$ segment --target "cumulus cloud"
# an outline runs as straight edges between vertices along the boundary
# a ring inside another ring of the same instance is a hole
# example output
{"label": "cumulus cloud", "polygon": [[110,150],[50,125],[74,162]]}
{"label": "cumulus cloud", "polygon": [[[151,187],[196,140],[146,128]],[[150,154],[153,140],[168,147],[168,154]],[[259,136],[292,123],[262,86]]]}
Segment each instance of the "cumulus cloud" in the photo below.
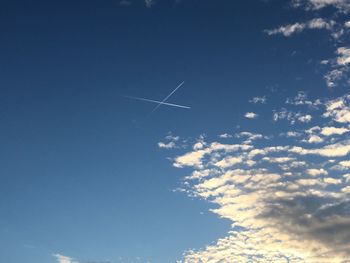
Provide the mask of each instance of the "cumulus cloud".
{"label": "cumulus cloud", "polygon": [[341,135],[350,131],[348,128],[342,127],[323,127],[320,133],[325,136],[337,135]]}
{"label": "cumulus cloud", "polygon": [[324,142],[324,139],[323,139],[317,135],[309,135],[311,136],[307,139],[302,141],[305,141],[303,142],[314,143],[320,143]]}
{"label": "cumulus cloud", "polygon": [[[283,145],[275,144],[273,140],[265,140],[264,147],[258,147],[252,144],[244,144],[248,137],[255,136],[261,139],[266,138],[262,133],[242,132],[235,135],[231,140],[239,140],[234,144],[224,144],[219,141],[203,142],[203,148],[193,148],[187,152],[174,158],[174,167],[189,167],[194,170],[190,176],[185,177],[185,192],[193,196],[209,201],[216,206],[211,211],[221,217],[231,221],[232,227],[226,236],[201,249],[186,251],[183,262],[193,263],[202,262],[296,262],[327,263],[332,262],[344,263],[350,261],[350,189],[349,185],[350,175],[343,172],[350,168],[348,158],[350,151],[350,140],[344,127],[329,126],[329,121],[342,123],[344,116],[342,111],[348,107],[348,95],[336,99],[325,101],[320,106],[321,123],[317,126],[307,128],[303,132],[292,130],[285,132],[284,136],[288,134],[290,143]],[[309,140],[311,135],[325,138],[322,146],[312,145],[308,147],[300,147],[300,140]],[[334,164],[343,167],[343,169],[334,169]],[[331,138],[338,138],[335,142]]]}

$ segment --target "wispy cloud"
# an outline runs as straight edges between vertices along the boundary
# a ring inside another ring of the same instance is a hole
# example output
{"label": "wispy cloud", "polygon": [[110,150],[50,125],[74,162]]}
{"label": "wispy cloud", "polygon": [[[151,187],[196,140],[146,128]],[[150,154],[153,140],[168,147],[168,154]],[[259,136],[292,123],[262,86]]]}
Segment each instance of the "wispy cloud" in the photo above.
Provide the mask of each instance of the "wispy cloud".
{"label": "wispy cloud", "polygon": [[348,42],[350,22],[348,20],[344,22],[350,11],[350,2],[347,0],[295,0],[291,2],[293,7],[298,8],[303,8],[311,13],[315,13],[318,16],[321,14],[316,11],[328,7],[333,7],[333,15],[331,15],[332,19],[327,18],[327,17],[317,17],[307,21],[296,22],[291,24],[287,24],[271,29],[264,30],[264,32],[271,36],[280,34],[286,37],[290,37],[298,33],[300,33],[306,30],[318,30],[322,29],[329,33],[331,37],[330,39],[335,47],[335,57],[321,60],[321,64],[328,69],[324,76],[326,83],[329,88],[334,88],[341,83],[349,83],[349,71],[348,64],[350,64],[350,48],[341,43]]}
{"label": "wispy cloud", "polygon": [[332,30],[335,24],[336,24],[335,21],[331,20],[327,20],[320,18],[316,18],[306,22],[290,24],[278,27],[278,28],[266,30],[264,31],[269,35],[283,34],[286,38],[294,34],[299,33],[307,29],[321,29]]}
{"label": "wispy cloud", "polygon": [[264,97],[253,97],[249,102],[256,104],[261,103],[261,104],[265,104],[267,100],[266,96],[262,96]]}
{"label": "wispy cloud", "polygon": [[334,7],[340,11],[346,13],[350,11],[350,2],[347,0],[293,0],[292,2],[293,6],[297,8],[300,7],[304,7],[308,10],[317,10],[322,9],[326,7]]}
{"label": "wispy cloud", "polygon": [[309,114],[304,114],[300,112],[295,112],[285,109],[287,108],[283,108],[279,110],[274,112],[273,115],[273,121],[277,122],[278,121],[282,120],[286,120],[291,124],[295,124],[296,122],[307,123],[311,121],[312,120],[312,116]]}
{"label": "wispy cloud", "polygon": [[150,8],[155,5],[156,1],[155,3],[155,0],[145,0],[145,6],[148,8]]}
{"label": "wispy cloud", "polygon": [[123,0],[119,1],[119,4],[122,6],[129,6],[133,3],[132,2],[131,0]]}

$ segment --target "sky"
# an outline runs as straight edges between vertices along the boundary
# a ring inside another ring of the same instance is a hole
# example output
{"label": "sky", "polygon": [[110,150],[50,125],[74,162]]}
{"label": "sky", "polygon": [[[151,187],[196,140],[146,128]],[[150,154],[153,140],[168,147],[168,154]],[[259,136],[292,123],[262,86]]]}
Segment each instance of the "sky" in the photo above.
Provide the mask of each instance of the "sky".
{"label": "sky", "polygon": [[[200,0],[126,0],[46,1],[2,0],[0,11],[0,146],[0,261],[10,263],[158,263],[271,262],[350,263],[350,94],[349,90],[350,80],[350,2],[346,0]],[[135,98],[149,99],[163,103],[144,101]],[[189,107],[182,108],[164,103]]]}

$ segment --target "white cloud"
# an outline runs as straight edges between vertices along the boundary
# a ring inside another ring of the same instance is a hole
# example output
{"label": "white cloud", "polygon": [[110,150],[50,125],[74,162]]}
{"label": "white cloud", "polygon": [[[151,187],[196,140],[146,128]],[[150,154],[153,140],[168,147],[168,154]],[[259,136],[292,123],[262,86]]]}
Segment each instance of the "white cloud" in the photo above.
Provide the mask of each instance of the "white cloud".
{"label": "white cloud", "polygon": [[312,176],[324,175],[328,175],[328,172],[322,168],[320,169],[309,169],[308,168],[307,173]]}
{"label": "white cloud", "polygon": [[283,108],[282,109],[273,113],[273,120],[276,122],[280,120],[285,120],[289,121],[291,124],[295,124],[298,120],[298,122],[307,123],[311,121],[312,120],[312,116],[309,114],[303,114],[299,112],[294,112],[286,110],[288,109]]}
{"label": "white cloud", "polygon": [[69,257],[58,254],[56,254],[52,255],[55,257],[58,263],[78,263],[80,262],[76,261]]}
{"label": "white cloud", "polygon": [[226,168],[234,166],[236,164],[238,164],[242,162],[242,158],[240,157],[227,157],[223,159],[222,160],[215,163],[215,167],[216,166],[220,168]]}
{"label": "white cloud", "polygon": [[311,143],[322,143],[324,140],[320,137],[316,135],[311,135],[306,141],[306,142]]}
{"label": "white cloud", "polygon": [[307,93],[303,91],[299,91],[297,95],[293,98],[289,98],[286,100],[286,104],[291,104],[297,106],[305,105],[310,107],[312,108],[316,108],[321,105],[321,101],[318,99],[314,101],[309,100],[307,96]]}
{"label": "white cloud", "polygon": [[329,88],[333,88],[337,86],[339,81],[341,81],[343,79],[344,75],[344,69],[339,69],[333,69],[328,72],[324,77],[324,78],[326,81],[326,83]]}
{"label": "white cloud", "polygon": [[335,22],[331,20],[329,21],[326,20],[321,18],[316,18],[309,21],[302,23],[296,23],[282,26],[278,28],[267,30],[264,31],[269,35],[283,34],[286,38],[294,34],[299,33],[305,30],[306,29],[321,29],[332,30],[335,24]]}
{"label": "white cloud", "polygon": [[327,73],[325,74],[324,78],[326,81],[328,87],[333,88],[337,86],[341,81],[349,79],[348,78],[349,68],[347,67],[350,62],[350,48],[346,47],[339,47],[336,51],[336,55],[337,57],[333,60],[332,61],[331,66],[331,70]]}
{"label": "white cloud", "polygon": [[257,114],[253,112],[247,112],[244,116],[249,119],[254,119],[258,118],[258,114]]}
{"label": "white cloud", "polygon": [[164,149],[169,149],[178,148],[180,147],[176,144],[180,142],[180,137],[174,135],[170,133],[165,137],[164,141],[165,140],[164,142],[158,142],[158,147]]}
{"label": "white cloud", "polygon": [[324,178],[324,182],[327,184],[331,184],[329,185],[336,184],[341,184],[342,182],[342,180],[340,179],[338,179],[327,177],[328,178]]}
{"label": "white cloud", "polygon": [[349,168],[350,168],[350,161],[341,161],[339,164],[344,167]]}
{"label": "white cloud", "polygon": [[177,167],[181,168],[185,166],[189,166],[202,167],[202,158],[208,153],[210,153],[211,152],[207,149],[203,150],[196,150],[198,151],[188,153],[182,156],[176,158],[175,161],[174,166]]}
{"label": "white cloud", "polygon": [[[327,262],[343,263],[350,258],[350,240],[350,217],[347,211],[349,205],[350,189],[348,185],[350,174],[343,175],[345,169],[333,169],[335,164],[344,167],[350,167],[350,162],[346,160],[350,152],[350,141],[339,127],[333,127],[328,124],[338,119],[337,112],[347,107],[347,95],[319,106],[329,115],[324,118],[315,118],[320,121],[318,125],[303,131],[296,131],[289,125],[289,131],[282,135],[299,136],[297,140],[289,139],[287,145],[276,145],[274,140],[265,141],[262,148],[244,144],[249,137],[265,138],[264,134],[245,131],[235,135],[234,141],[238,140],[238,144],[222,144],[218,142],[207,143],[200,149],[192,149],[188,152],[175,158],[174,165],[178,167],[192,167],[193,171],[190,176],[185,177],[185,192],[191,196],[206,200],[216,205],[211,211],[215,214],[232,222],[232,228],[225,237],[210,245],[198,250],[190,250],[185,253],[184,262],[192,263],[203,262],[235,262],[239,263],[252,262]],[[308,148],[300,147],[300,141],[311,139],[313,135],[325,140],[321,148],[310,144]],[[298,117],[309,115],[293,113],[292,117],[298,122]],[[337,135],[337,140],[332,141],[331,135]],[[332,156],[332,162],[327,161]],[[321,116],[323,112],[317,111]]]}
{"label": "white cloud", "polygon": [[301,135],[301,133],[299,132],[293,131],[289,131],[286,133],[281,135],[284,135],[289,138],[296,137],[302,136]]}
{"label": "white cloud", "polygon": [[312,120],[312,116],[310,115],[303,115],[301,116],[297,116],[298,121],[305,123],[307,123],[311,121]]}
{"label": "white cloud", "polygon": [[295,160],[295,158],[287,157],[266,157],[262,158],[262,160],[267,161],[271,163],[283,163],[290,162]]}
{"label": "white cloud", "polygon": [[222,138],[227,139],[228,138],[232,138],[233,136],[229,134],[225,133],[224,134],[220,134],[219,137]]}
{"label": "white cloud", "polygon": [[334,100],[329,101],[326,106],[327,106],[327,110],[326,111],[323,115],[325,117],[329,117],[333,119],[335,121],[339,123],[350,123],[350,95],[346,95],[342,97]]}
{"label": "white cloud", "polygon": [[343,127],[339,128],[335,127],[323,127],[320,133],[325,136],[337,135],[341,135],[350,131],[349,129]]}
{"label": "white cloud", "polygon": [[171,149],[176,148],[176,144],[173,142],[163,143],[165,142],[159,142],[158,145],[159,148],[167,149]]}
{"label": "white cloud", "polygon": [[253,97],[249,102],[256,104],[261,103],[261,104],[265,104],[267,100],[266,97],[267,96],[262,96],[264,97]]}
{"label": "white cloud", "polygon": [[337,49],[337,53],[339,56],[337,59],[337,63],[340,65],[346,65],[350,63],[350,48],[345,47],[341,47]]}
{"label": "white cloud", "polygon": [[241,143],[246,144],[250,144],[254,141],[258,139],[266,139],[270,138],[268,136],[264,136],[261,134],[254,133],[248,132],[241,132],[237,134],[235,134],[236,139],[237,138],[245,138],[245,141]]}
{"label": "white cloud", "polygon": [[329,6],[332,6],[336,8],[340,11],[345,13],[350,11],[350,4],[348,0],[293,0],[293,5],[296,7],[304,6],[308,9],[318,10]]}
{"label": "white cloud", "polygon": [[302,155],[317,155],[325,157],[342,157],[348,155],[350,152],[350,141],[345,140],[347,141],[343,141],[343,142],[325,146],[326,147],[315,149],[307,149],[297,146],[291,147],[290,152],[296,153]]}

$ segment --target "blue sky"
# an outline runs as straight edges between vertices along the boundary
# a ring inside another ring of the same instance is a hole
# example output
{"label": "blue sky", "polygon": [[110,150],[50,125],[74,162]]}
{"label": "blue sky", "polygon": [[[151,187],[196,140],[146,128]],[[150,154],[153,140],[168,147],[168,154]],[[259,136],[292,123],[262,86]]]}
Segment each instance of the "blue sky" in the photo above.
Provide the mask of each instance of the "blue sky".
{"label": "blue sky", "polygon": [[[348,0],[331,0],[201,1],[189,0],[22,1],[2,1],[0,17],[1,38],[0,87],[1,148],[0,185],[0,261],[9,263],[166,262],[284,262],[347,262],[350,243],[347,237],[349,224],[350,165],[347,160],[350,152],[349,42],[350,24],[349,20],[350,4]],[[190,106],[184,109],[163,105],[150,115],[156,104],[129,99],[124,96],[142,97],[161,101],[182,82],[186,82],[167,102]]]}

